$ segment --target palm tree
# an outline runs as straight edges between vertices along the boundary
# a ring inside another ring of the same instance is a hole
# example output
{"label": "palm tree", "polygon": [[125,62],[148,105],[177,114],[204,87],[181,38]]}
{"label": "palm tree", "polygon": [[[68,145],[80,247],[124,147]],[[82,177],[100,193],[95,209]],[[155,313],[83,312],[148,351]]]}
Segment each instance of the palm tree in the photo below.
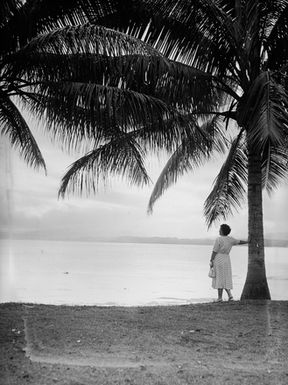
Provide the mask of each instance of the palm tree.
{"label": "palm tree", "polygon": [[[223,149],[224,145],[228,146],[227,158],[215,181],[213,189],[206,201],[204,210],[208,226],[216,220],[229,214],[242,203],[247,193],[248,205],[249,260],[247,277],[241,299],[270,298],[265,271],[262,196],[263,187],[270,193],[287,175],[288,151],[287,147],[288,119],[287,109],[288,19],[288,0],[193,0],[126,0],[120,1],[110,1],[112,13],[97,19],[97,23],[109,27],[123,29],[147,42],[162,54],[149,57],[149,66],[143,66],[143,57],[139,56],[130,61],[133,79],[122,77],[126,88],[163,101],[169,110],[164,113],[162,126],[158,128],[150,122],[131,127],[120,140],[125,144],[125,136],[133,139],[144,151],[143,156],[148,148],[156,149],[165,147],[172,155],[157,182],[149,203],[150,211],[154,203],[169,186],[176,181],[178,176],[209,158],[214,152]],[[94,187],[95,172],[124,172],[123,163],[117,170],[112,156],[114,145],[111,140],[97,150],[88,154],[73,165],[63,180],[61,191],[63,196],[69,188],[74,190],[76,184],[81,192],[85,182],[87,188]],[[230,135],[225,138],[231,121],[235,122],[236,135],[230,141]],[[108,152],[109,165],[101,166],[101,152]],[[221,116],[228,129],[220,131],[219,120]],[[164,70],[158,72],[159,66]]]}
{"label": "palm tree", "polygon": [[[241,298],[270,298],[265,272],[262,197],[262,189],[266,188],[270,193],[287,174],[288,151],[287,147],[288,119],[287,77],[288,49],[284,44],[288,37],[288,1],[253,1],[217,2],[199,1],[198,5],[202,15],[200,25],[196,27],[195,35],[200,32],[200,38],[192,41],[194,58],[192,64],[197,67],[205,56],[206,71],[223,81],[228,97],[226,101],[228,108],[225,117],[236,121],[239,132],[231,144],[226,160],[217,177],[212,191],[205,202],[205,214],[208,226],[220,216],[225,218],[232,208],[240,205],[246,193],[245,185],[248,185],[248,215],[249,249],[248,272]],[[183,171],[181,166],[177,168],[177,158],[183,155],[174,153],[157,181],[149,203],[150,210],[157,199],[176,177],[178,173]],[[224,110],[225,105],[219,105],[218,112]],[[212,113],[206,110],[200,113]],[[176,168],[170,165],[176,162]],[[189,157],[194,158],[192,151]]]}

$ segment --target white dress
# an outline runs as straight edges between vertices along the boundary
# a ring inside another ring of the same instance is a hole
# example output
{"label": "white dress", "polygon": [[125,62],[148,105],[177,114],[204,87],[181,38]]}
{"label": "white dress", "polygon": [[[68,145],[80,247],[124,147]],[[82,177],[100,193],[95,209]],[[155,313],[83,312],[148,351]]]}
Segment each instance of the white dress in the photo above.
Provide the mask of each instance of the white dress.
{"label": "white dress", "polygon": [[216,273],[216,277],[212,279],[212,287],[215,289],[233,289],[232,278],[232,274],[231,263],[229,254],[231,249],[233,245],[237,245],[241,242],[229,236],[221,236],[216,239],[214,244],[213,251],[217,253],[214,262],[214,268]]}

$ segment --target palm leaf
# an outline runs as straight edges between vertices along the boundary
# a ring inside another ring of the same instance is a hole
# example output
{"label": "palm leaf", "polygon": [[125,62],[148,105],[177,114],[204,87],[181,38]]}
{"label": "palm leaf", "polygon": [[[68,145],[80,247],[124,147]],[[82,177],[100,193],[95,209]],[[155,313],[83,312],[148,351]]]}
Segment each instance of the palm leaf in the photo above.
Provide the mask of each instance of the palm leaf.
{"label": "palm leaf", "polygon": [[274,146],[281,145],[288,133],[288,95],[284,87],[274,79],[273,75],[267,74],[266,79],[267,82],[263,91],[261,100],[259,100],[259,105],[254,107],[258,109],[255,114],[255,118],[252,122],[253,127],[250,132],[252,140],[264,148],[264,147],[269,140]]}
{"label": "palm leaf", "polygon": [[261,151],[266,145],[269,142],[275,146],[280,145],[283,141],[288,132],[288,115],[287,111],[288,103],[288,99],[287,94],[283,86],[274,80],[273,76],[268,72],[262,72],[253,83],[250,88],[247,98],[239,109],[240,119],[244,127],[247,127],[249,140],[251,140],[257,150]]}
{"label": "palm leaf", "polygon": [[288,173],[288,151],[287,147],[282,146],[273,147],[269,142],[263,152],[262,168],[263,182],[262,181],[263,186],[267,191],[270,195],[274,191],[283,180],[287,179]]}
{"label": "palm leaf", "polygon": [[276,70],[287,64],[288,47],[287,49],[288,22],[288,5],[286,1],[278,1],[276,2],[271,2],[274,6],[268,20],[265,32],[266,32],[266,36],[265,49],[268,54],[267,63],[269,69]]}
{"label": "palm leaf", "polygon": [[[237,35],[234,30],[233,20],[230,15],[233,10],[234,2],[225,2],[198,0],[192,2],[188,1],[158,0],[149,1],[124,1],[120,7],[114,5],[115,9],[114,14],[98,20],[98,24],[114,27],[124,28],[130,25],[129,33],[135,36],[141,36],[163,54],[171,59],[183,62],[211,73],[217,74],[221,77],[227,74],[228,67],[231,73],[235,72],[234,60],[241,48],[236,39]],[[130,10],[129,14],[124,14],[124,6]]]}
{"label": "palm leaf", "polygon": [[[35,116],[41,121],[45,118],[47,123],[46,115],[48,114],[50,123],[47,128],[53,135],[53,137],[63,143],[66,149],[91,151],[91,147],[97,147],[111,140],[115,132],[115,127],[118,126],[117,119],[108,121],[104,113],[100,110],[103,115],[99,117],[97,112],[94,108],[89,109],[67,103],[60,103],[57,97],[39,95],[35,93],[27,93],[21,96],[21,103]],[[133,132],[144,151],[152,150],[157,151],[165,149],[171,151],[186,133],[190,129],[186,119],[176,111],[171,111],[170,115],[159,122],[155,119],[149,122],[147,119],[137,125],[121,127],[121,131]]]}
{"label": "palm leaf", "polygon": [[206,103],[212,104],[217,102],[217,95],[215,91],[216,80],[209,74],[189,66],[167,60],[154,49],[148,45],[136,39],[120,33],[91,25],[86,25],[79,27],[68,27],[53,33],[48,33],[34,39],[23,49],[8,58],[7,67],[7,77],[14,78],[23,78],[28,82],[37,82],[67,80],[89,81],[121,87],[131,88],[139,92],[148,93],[164,99],[168,102],[182,99],[182,105],[188,105],[190,109],[191,103],[200,105]]}
{"label": "palm leaf", "polygon": [[233,209],[239,208],[245,196],[245,189],[244,187],[247,183],[247,156],[242,143],[242,130],[239,135],[233,140],[227,157],[219,173],[214,182],[214,186],[211,192],[207,198],[204,205],[204,213],[208,227],[209,228],[212,224],[214,222],[221,217],[225,219],[232,213]]}
{"label": "palm leaf", "polygon": [[[217,79],[206,73],[179,63],[169,61],[159,56],[128,55],[117,57],[111,57],[95,54],[80,55],[40,54],[26,51],[22,51],[11,57],[6,70],[6,77],[10,79],[13,85],[13,90],[16,94],[18,89],[31,88],[39,83],[68,81],[89,82],[125,89],[132,90],[163,99],[166,103],[188,109],[193,105],[202,108],[209,105],[214,107],[218,102],[220,90],[217,94]],[[222,88],[219,83],[218,89]],[[229,92],[228,88],[224,90]]]}
{"label": "palm leaf", "polygon": [[53,31],[49,31],[45,33],[40,34],[33,38],[22,48],[20,52],[27,52],[50,53],[66,55],[77,54],[91,54],[96,53],[99,55],[111,56],[113,57],[128,54],[134,54],[163,56],[151,46],[144,42],[134,37],[121,32],[104,27],[86,23],[76,26],[66,26]]}
{"label": "palm leaf", "polygon": [[122,177],[126,177],[131,184],[135,184],[141,186],[150,182],[143,161],[144,153],[137,143],[134,138],[134,133],[130,134],[125,134],[118,130],[109,142],[93,150],[75,162],[73,164],[68,171],[63,177],[59,192],[60,196],[64,197],[66,193],[73,192],[83,193],[84,189],[87,193],[97,191],[98,184],[100,180],[105,182],[109,176],[118,175],[122,175]]}
{"label": "palm leaf", "polygon": [[[165,115],[171,114],[165,104],[161,100],[132,91],[89,83],[67,82],[41,84],[39,87],[38,98],[30,100],[33,113],[40,118],[44,116],[49,128],[53,130],[54,134],[59,133],[58,138],[69,143],[77,133],[73,133],[73,129],[77,129],[78,120],[83,118],[83,124],[90,128],[82,132],[87,135],[87,140],[97,135],[93,129],[93,124],[97,122],[97,126],[110,126],[121,125],[125,131],[129,131],[141,123],[148,122],[162,126]],[[85,109],[87,113],[79,115],[79,111]]]}
{"label": "palm leaf", "polygon": [[[73,106],[68,103],[60,103],[57,98],[50,95],[47,96],[31,92],[26,92],[21,95],[19,102],[28,111],[52,134],[51,137],[63,144],[66,150],[86,151],[90,151],[92,147],[102,144],[103,142],[110,134],[112,126],[108,126],[107,121],[103,124],[96,120],[96,112],[90,110],[79,106]],[[49,117],[48,121],[46,118],[47,114]]]}
{"label": "palm leaf", "polygon": [[94,0],[59,0],[55,1],[47,0],[28,0],[24,1],[2,0],[0,4],[4,3],[2,7],[2,13],[0,21],[0,32],[1,36],[0,47],[0,51],[5,52],[12,52],[19,48],[24,46],[30,40],[40,33],[57,29],[67,25],[77,25],[82,24],[92,19],[98,18],[111,12],[110,2],[98,0],[96,3]]}
{"label": "palm leaf", "polygon": [[204,123],[200,128],[198,125],[196,120],[190,118],[190,128],[191,130],[187,136],[183,138],[181,143],[169,159],[158,178],[150,197],[148,205],[148,212],[152,213],[154,204],[172,184],[176,183],[179,177],[198,167],[210,158],[212,153],[216,151],[223,151],[224,147],[223,138],[219,126],[219,117],[214,117],[211,121]]}
{"label": "palm leaf", "polygon": [[0,99],[0,123],[1,133],[9,138],[10,142],[12,146],[18,148],[21,156],[23,157],[27,164],[36,168],[43,167],[46,172],[46,166],[40,150],[26,122],[17,108],[10,98],[1,92]]}

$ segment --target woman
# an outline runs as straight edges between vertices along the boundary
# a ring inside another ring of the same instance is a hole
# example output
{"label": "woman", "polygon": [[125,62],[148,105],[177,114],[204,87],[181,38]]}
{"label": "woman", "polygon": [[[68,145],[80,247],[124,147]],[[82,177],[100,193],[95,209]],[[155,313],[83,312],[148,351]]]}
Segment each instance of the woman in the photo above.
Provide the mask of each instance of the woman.
{"label": "woman", "polygon": [[231,289],[233,288],[232,281],[232,276],[231,263],[229,253],[233,245],[242,244],[247,244],[247,241],[237,240],[229,236],[231,229],[227,224],[221,224],[219,232],[220,236],[215,241],[210,261],[210,266],[214,268],[216,275],[212,280],[212,286],[214,289],[218,289],[218,297],[217,302],[222,302],[223,288],[227,292],[229,301],[233,300],[233,297],[231,293]]}

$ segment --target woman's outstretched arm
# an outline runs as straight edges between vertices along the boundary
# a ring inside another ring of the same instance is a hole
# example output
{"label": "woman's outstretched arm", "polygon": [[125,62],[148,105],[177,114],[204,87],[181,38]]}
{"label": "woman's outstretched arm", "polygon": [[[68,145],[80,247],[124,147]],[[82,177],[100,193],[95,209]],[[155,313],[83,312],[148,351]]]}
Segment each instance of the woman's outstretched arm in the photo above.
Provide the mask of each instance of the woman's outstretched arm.
{"label": "woman's outstretched arm", "polygon": [[248,239],[247,241],[241,240],[239,242],[240,246],[242,244],[248,244]]}

